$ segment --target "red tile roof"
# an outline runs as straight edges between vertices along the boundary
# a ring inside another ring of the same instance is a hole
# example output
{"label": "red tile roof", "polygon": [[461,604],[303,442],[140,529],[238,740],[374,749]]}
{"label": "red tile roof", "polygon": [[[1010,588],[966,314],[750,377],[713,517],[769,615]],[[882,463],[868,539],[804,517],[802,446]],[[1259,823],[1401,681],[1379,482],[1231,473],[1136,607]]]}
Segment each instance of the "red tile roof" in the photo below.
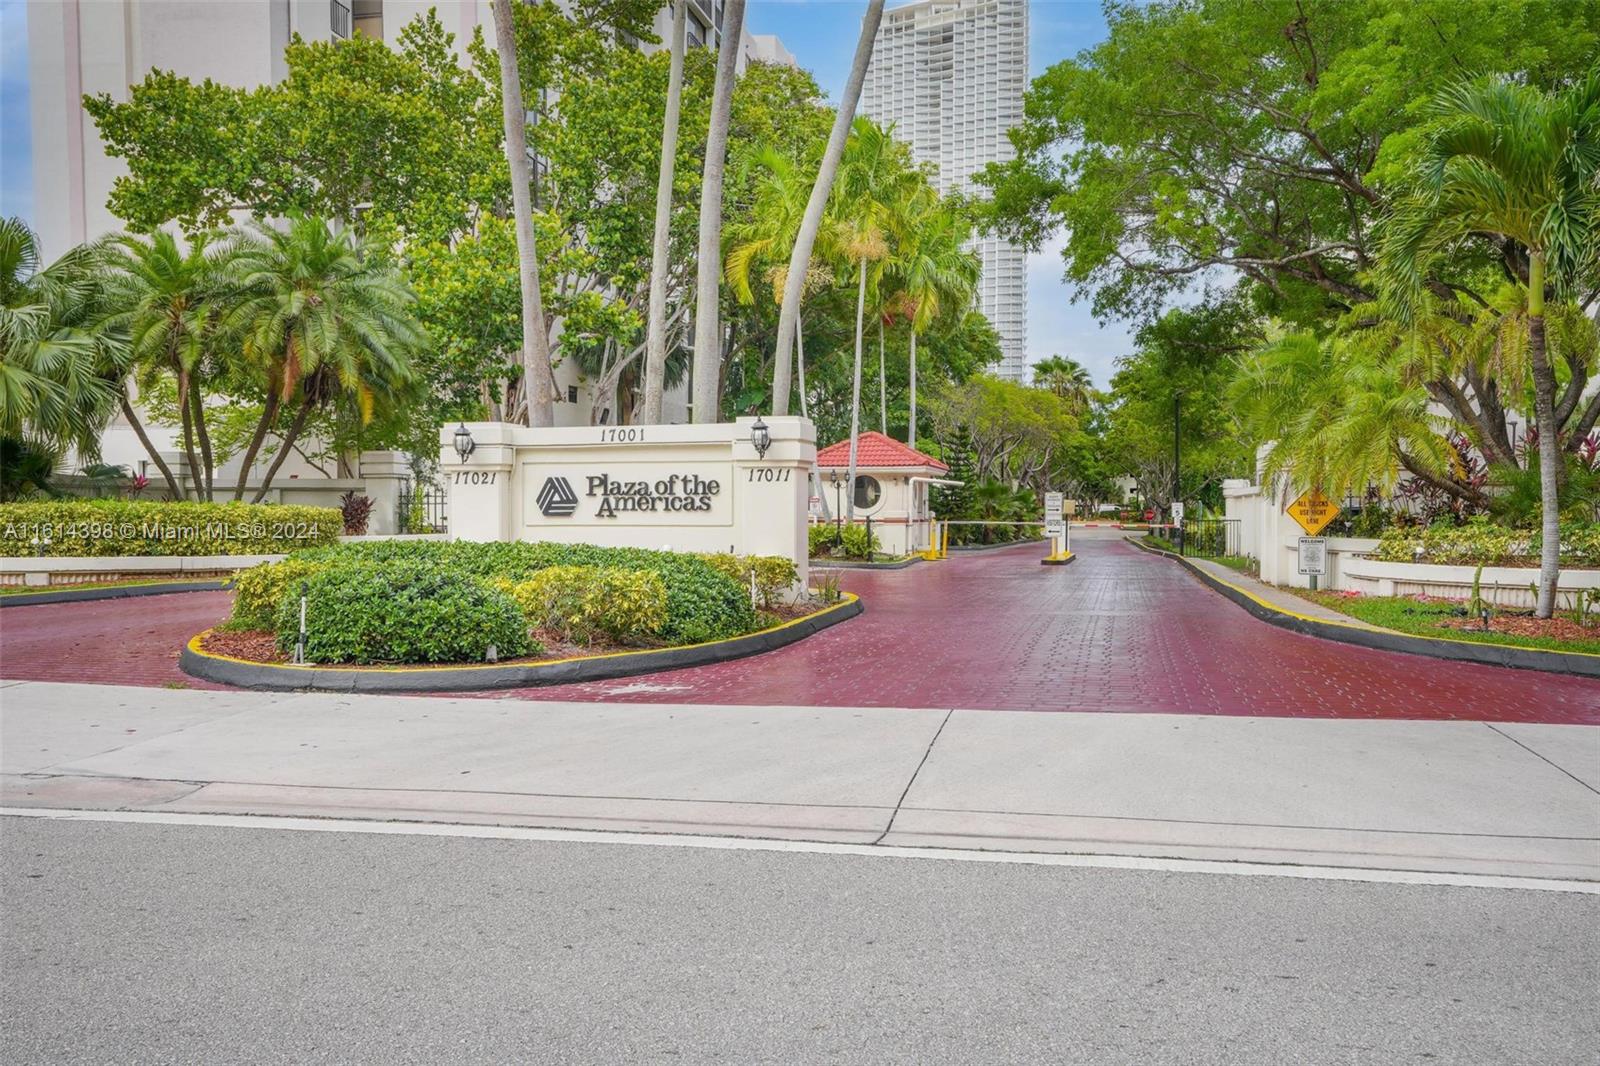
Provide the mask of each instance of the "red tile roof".
{"label": "red tile roof", "polygon": [[[943,471],[949,471],[946,464],[876,431],[868,431],[858,434],[857,467],[862,468],[928,467]],[[848,438],[817,451],[817,466],[824,468],[848,468],[849,442]]]}

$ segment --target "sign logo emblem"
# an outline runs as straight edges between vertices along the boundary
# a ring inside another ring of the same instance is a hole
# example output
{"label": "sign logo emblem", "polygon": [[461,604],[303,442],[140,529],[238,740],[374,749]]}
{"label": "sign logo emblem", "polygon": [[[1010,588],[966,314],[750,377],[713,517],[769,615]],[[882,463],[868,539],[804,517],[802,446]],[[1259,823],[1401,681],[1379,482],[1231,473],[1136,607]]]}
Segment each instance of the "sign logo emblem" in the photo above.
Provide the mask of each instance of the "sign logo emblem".
{"label": "sign logo emblem", "polygon": [[545,480],[536,498],[536,502],[545,517],[569,517],[575,513],[578,503],[578,498],[570,482],[563,477],[551,476]]}

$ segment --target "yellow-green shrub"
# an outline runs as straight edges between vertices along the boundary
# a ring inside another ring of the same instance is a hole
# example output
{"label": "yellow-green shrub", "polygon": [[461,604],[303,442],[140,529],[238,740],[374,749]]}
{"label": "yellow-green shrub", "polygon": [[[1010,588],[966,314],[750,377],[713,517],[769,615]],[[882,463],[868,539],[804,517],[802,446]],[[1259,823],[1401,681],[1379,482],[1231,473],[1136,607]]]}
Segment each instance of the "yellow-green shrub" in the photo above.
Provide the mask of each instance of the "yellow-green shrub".
{"label": "yellow-green shrub", "polygon": [[577,566],[550,566],[519,582],[498,579],[493,585],[510,595],[523,611],[531,627],[559,635],[564,640],[586,644],[601,636],[617,642],[634,642],[659,635],[667,620],[667,587],[659,574],[649,571],[609,567]]}
{"label": "yellow-green shrub", "polygon": [[280,601],[301,582],[331,566],[329,562],[296,558],[290,558],[273,563],[267,563],[242,571],[236,579],[232,613],[227,624],[228,629],[267,630],[272,628]]}
{"label": "yellow-green shrub", "polygon": [[749,590],[753,576],[757,597],[763,607],[771,607],[778,596],[798,581],[798,571],[794,562],[786,557],[772,556],[735,555],[728,553],[708,553],[701,556],[711,567]]}

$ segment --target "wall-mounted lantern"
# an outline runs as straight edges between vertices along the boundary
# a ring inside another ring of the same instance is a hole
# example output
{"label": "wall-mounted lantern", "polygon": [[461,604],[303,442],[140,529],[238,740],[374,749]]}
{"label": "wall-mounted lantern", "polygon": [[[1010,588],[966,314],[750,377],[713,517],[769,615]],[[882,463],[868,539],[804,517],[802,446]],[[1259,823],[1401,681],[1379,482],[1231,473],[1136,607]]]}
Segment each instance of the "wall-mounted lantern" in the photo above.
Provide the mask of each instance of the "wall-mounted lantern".
{"label": "wall-mounted lantern", "polygon": [[461,462],[465,462],[475,450],[476,444],[464,422],[459,423],[453,437],[453,444]]}
{"label": "wall-mounted lantern", "polygon": [[758,459],[763,459],[771,443],[770,429],[759,415],[751,430],[751,442],[758,454]]}

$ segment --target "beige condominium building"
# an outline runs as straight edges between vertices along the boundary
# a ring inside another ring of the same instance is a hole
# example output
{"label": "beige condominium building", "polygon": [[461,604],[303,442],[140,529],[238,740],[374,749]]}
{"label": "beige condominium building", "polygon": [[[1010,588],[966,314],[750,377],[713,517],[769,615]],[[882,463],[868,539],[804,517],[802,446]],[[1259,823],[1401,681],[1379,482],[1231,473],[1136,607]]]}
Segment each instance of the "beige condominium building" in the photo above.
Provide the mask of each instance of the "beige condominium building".
{"label": "beige condominium building", "polygon": [[[883,125],[893,124],[895,136],[910,145],[916,161],[935,166],[940,193],[967,189],[974,174],[990,162],[1010,160],[1014,154],[1006,132],[1021,122],[1028,67],[1028,12],[1026,0],[924,0],[885,11],[863,90],[861,111]],[[972,242],[984,263],[978,306],[999,333],[1002,355],[1000,374],[1018,381],[1026,375],[1026,258],[1022,248],[999,238],[983,237]]]}

